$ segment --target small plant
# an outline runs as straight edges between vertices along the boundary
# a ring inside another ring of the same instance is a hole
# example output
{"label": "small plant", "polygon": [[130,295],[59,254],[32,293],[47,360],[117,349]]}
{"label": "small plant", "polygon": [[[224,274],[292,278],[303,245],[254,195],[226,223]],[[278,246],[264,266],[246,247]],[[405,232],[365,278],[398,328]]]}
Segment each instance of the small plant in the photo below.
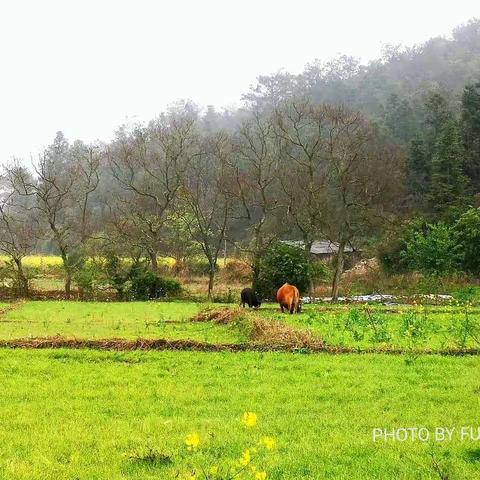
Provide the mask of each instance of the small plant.
{"label": "small plant", "polygon": [[372,333],[371,334],[370,340],[374,342],[381,343],[390,341],[390,335],[387,329],[386,317],[378,314],[366,307],[364,311],[365,312],[366,324],[370,329]]}
{"label": "small plant", "polygon": [[387,329],[386,319],[377,313],[366,307],[363,312],[356,308],[351,309],[348,314],[344,324],[346,330],[349,331],[355,341],[362,341],[369,332],[370,334],[369,340],[377,343],[388,342],[390,339],[390,335]]}
{"label": "small plant", "polygon": [[126,457],[131,460],[136,462],[148,464],[165,465],[171,464],[173,461],[170,455],[163,452],[156,448],[152,447],[146,447],[148,448],[139,449],[125,454]]}
{"label": "small plant", "polygon": [[480,344],[480,327],[477,320],[476,320],[471,316],[470,311],[471,306],[468,302],[464,307],[464,313],[462,317],[453,319],[448,330],[451,335],[456,346],[461,350],[467,349],[470,340],[477,344]]}
{"label": "small plant", "polygon": [[366,325],[365,322],[365,318],[360,311],[356,308],[352,308],[349,312],[345,320],[344,326],[346,330],[350,333],[355,341],[360,341],[364,339],[365,333],[365,329]]}
{"label": "small plant", "polygon": [[440,480],[449,480],[450,476],[447,470],[447,466],[444,462],[440,462],[432,446],[429,453],[431,461],[431,467],[436,476]]}
{"label": "small plant", "polygon": [[406,340],[406,362],[408,365],[413,364],[419,355],[418,348],[425,343],[428,338],[428,335],[431,329],[429,323],[426,309],[425,308],[421,314],[416,307],[413,311],[408,311],[403,315],[400,330],[400,335]]}
{"label": "small plant", "polygon": [[[267,480],[267,472],[258,467],[258,463],[265,460],[267,454],[276,448],[276,442],[274,438],[269,436],[262,436],[255,444],[243,450],[243,451],[237,460],[227,459],[217,464],[213,464],[194,469],[186,474],[185,480],[229,480],[240,479]],[[185,437],[185,443],[187,450],[193,454],[199,449],[202,443],[202,439],[198,433],[191,433]],[[245,412],[241,418],[241,422],[246,429],[254,429],[257,425],[258,418],[255,412]]]}

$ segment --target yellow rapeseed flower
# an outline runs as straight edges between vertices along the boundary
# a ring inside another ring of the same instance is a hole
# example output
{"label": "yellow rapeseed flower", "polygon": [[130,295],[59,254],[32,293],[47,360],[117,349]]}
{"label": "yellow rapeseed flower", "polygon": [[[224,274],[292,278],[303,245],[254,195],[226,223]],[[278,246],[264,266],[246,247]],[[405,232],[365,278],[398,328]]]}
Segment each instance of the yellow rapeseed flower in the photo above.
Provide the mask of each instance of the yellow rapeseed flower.
{"label": "yellow rapeseed flower", "polygon": [[248,449],[246,450],[245,450],[240,459],[239,462],[242,466],[247,466],[251,461],[251,457],[250,450]]}
{"label": "yellow rapeseed flower", "polygon": [[187,476],[187,480],[197,480],[197,476],[195,472],[191,473],[191,474]]}
{"label": "yellow rapeseed flower", "polygon": [[193,433],[186,436],[185,441],[186,446],[187,444],[187,449],[190,450],[195,450],[198,446],[200,442],[200,437],[198,433]]}
{"label": "yellow rapeseed flower", "polygon": [[212,466],[211,468],[210,466],[208,473],[211,475],[217,475],[218,473],[218,466]]}
{"label": "yellow rapeseed flower", "polygon": [[260,444],[264,446],[267,450],[271,450],[275,448],[276,442],[274,438],[266,436],[261,439]]}
{"label": "yellow rapeseed flower", "polygon": [[257,421],[257,415],[253,412],[245,412],[242,417],[242,420],[241,420],[244,425],[248,427],[252,427],[256,425]]}
{"label": "yellow rapeseed flower", "polygon": [[266,472],[262,471],[263,472],[256,472],[255,475],[255,480],[266,480],[267,476]]}

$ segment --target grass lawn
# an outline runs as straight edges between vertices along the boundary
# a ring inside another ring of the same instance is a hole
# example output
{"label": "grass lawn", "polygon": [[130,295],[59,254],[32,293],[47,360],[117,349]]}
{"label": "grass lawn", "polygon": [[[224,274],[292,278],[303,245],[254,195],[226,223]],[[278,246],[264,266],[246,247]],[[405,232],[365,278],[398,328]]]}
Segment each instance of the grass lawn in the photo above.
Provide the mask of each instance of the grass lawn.
{"label": "grass lawn", "polygon": [[[256,443],[264,435],[275,437],[277,447],[259,460],[253,456],[252,462],[271,479],[439,479],[432,466],[431,451],[443,471],[452,479],[480,479],[480,441],[454,439],[446,442],[372,442],[372,428],[456,426],[480,426],[480,357],[423,357],[408,367],[401,356],[371,355],[302,355],[273,353],[115,352],[52,350],[37,351],[0,349],[0,378],[2,389],[0,400],[0,478],[56,480],[67,479],[139,479],[188,478],[189,471],[238,459],[245,448]],[[183,440],[190,433],[201,435],[198,451],[188,453]],[[241,424],[240,417],[246,410],[258,414],[258,425],[249,429]],[[150,448],[166,456],[153,461],[129,458],[126,454],[144,458]]]}
{"label": "grass lawn", "polygon": [[234,325],[224,326],[208,323],[196,323],[187,321],[206,305],[189,302],[172,302],[168,303],[156,302],[113,302],[109,303],[91,302],[43,301],[29,301],[4,314],[0,319],[0,339],[10,339],[24,337],[61,335],[66,337],[87,338],[120,338],[131,339],[139,337],[150,338],[189,339],[208,342],[223,343],[239,342],[244,340],[244,333]]}

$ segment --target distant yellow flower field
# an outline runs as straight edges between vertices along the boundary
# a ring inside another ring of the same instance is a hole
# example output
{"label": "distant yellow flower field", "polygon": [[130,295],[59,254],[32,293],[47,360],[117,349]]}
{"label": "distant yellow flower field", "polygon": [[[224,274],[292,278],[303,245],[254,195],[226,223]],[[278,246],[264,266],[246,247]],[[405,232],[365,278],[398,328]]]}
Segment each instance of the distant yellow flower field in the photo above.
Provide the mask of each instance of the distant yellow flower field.
{"label": "distant yellow flower field", "polygon": [[[60,256],[54,255],[30,255],[23,258],[23,265],[27,267],[38,267],[61,266],[62,264],[62,260]],[[158,263],[165,265],[170,267],[175,265],[175,259],[172,257],[158,257]],[[8,256],[4,255],[0,255],[0,264],[3,264],[9,260]],[[219,268],[223,268],[224,265],[223,258],[218,261]],[[227,262],[235,259],[231,258],[227,258]]]}
{"label": "distant yellow flower field", "polygon": [[[31,267],[54,266],[59,266],[62,264],[62,260],[60,256],[50,255],[32,255],[24,257],[23,262],[24,266]],[[4,263],[9,260],[7,256],[1,255],[0,258],[0,263]]]}

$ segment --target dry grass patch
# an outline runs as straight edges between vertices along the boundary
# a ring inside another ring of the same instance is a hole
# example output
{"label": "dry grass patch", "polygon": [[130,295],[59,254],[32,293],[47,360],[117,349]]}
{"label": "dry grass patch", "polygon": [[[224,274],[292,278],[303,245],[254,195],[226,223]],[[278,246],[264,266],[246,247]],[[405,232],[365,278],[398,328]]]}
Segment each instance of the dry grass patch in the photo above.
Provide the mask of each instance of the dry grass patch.
{"label": "dry grass patch", "polygon": [[302,349],[322,350],[324,347],[324,340],[307,330],[295,328],[278,321],[266,320],[260,317],[253,311],[247,311],[241,308],[226,308],[217,309],[207,309],[202,311],[191,319],[194,322],[212,322],[225,325],[236,323],[243,323],[249,332],[249,338],[251,346],[266,346],[275,348]]}
{"label": "dry grass patch", "polygon": [[250,338],[253,345],[268,345],[274,347],[278,346],[291,349],[303,349],[322,350],[325,346],[322,338],[318,337],[308,330],[297,329],[277,321],[269,321],[259,318],[254,318],[252,322],[252,328]]}
{"label": "dry grass patch", "polygon": [[208,308],[203,310],[193,317],[191,319],[192,322],[213,322],[219,324],[225,325],[242,321],[247,317],[246,313],[243,309],[239,308],[230,308],[226,307],[224,308],[216,309]]}

